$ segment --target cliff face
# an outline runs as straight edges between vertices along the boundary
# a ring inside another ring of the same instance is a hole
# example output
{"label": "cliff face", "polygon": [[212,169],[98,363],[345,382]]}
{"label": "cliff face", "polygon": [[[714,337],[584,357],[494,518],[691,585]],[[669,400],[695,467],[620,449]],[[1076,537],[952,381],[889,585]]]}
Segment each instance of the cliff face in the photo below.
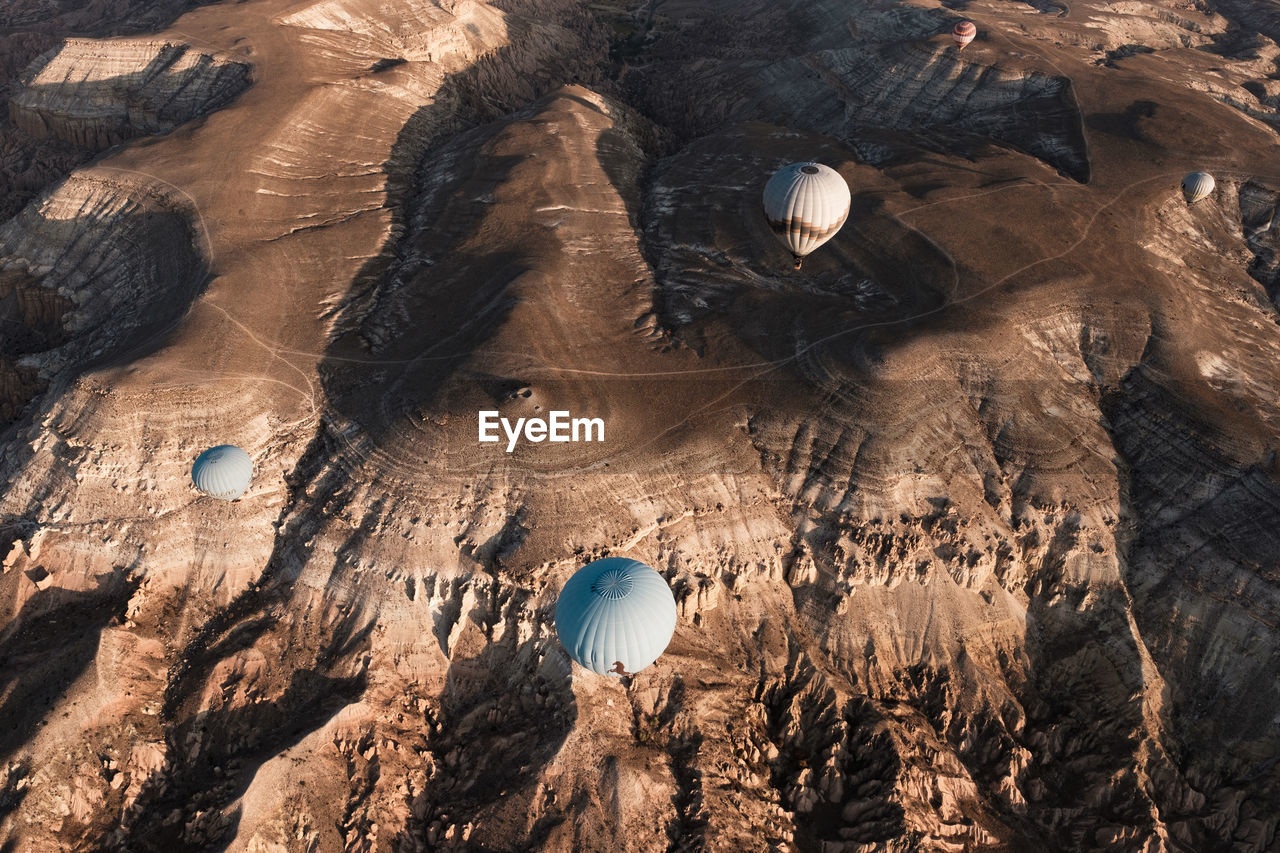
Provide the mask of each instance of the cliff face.
{"label": "cliff face", "polygon": [[[43,124],[37,120],[38,134],[34,136],[10,120],[10,96],[21,89],[20,78],[42,54],[59,52],[58,46],[67,35],[85,36],[154,31],[171,23],[176,16],[199,3],[194,0],[10,0],[0,13],[0,88],[0,218],[8,219],[36,196],[66,176],[74,168],[89,159],[96,150],[45,136]],[[84,109],[103,96],[84,100]]]}
{"label": "cliff face", "polygon": [[[0,577],[5,623],[0,633],[0,828],[16,849],[227,850],[1272,850],[1277,840],[1280,417],[1273,235],[1280,178],[1260,172],[1276,132],[1221,93],[1259,73],[1258,57],[1215,53],[1229,29],[1217,14],[1142,3],[967,8],[984,35],[960,55],[945,40],[956,15],[940,6],[666,0],[630,11],[555,0],[266,3],[199,8],[153,38],[71,42],[26,75],[63,63],[30,116],[83,135],[152,133],[79,170],[0,227],[0,350]],[[588,559],[628,554],[662,571],[678,601],[679,625],[666,655],[625,684],[573,668],[553,632],[557,590]],[[855,196],[846,227],[797,273],[758,212],[761,185],[778,165],[810,157],[839,169]],[[516,419],[562,410],[605,420],[604,443],[504,447],[476,443],[479,409]],[[241,502],[200,500],[188,483],[195,454],[224,441],[249,450],[257,476]],[[1192,167],[1218,175],[1215,195],[1188,207],[1176,187]],[[1224,70],[1212,88],[1188,86],[1211,60]]]}
{"label": "cliff face", "polygon": [[37,137],[50,135],[83,148],[97,151],[138,135],[163,133],[226,104],[249,85],[249,64],[189,49],[189,45],[149,42],[116,42],[104,50],[101,42],[72,39],[34,63],[19,80],[20,90],[8,101],[11,123]]}
{"label": "cliff face", "polygon": [[1256,184],[1247,183],[1239,187],[1238,202],[1245,241],[1254,256],[1249,266],[1250,275],[1263,285],[1274,302],[1280,302],[1280,195]]}
{"label": "cliff face", "polygon": [[192,211],[184,205],[185,200],[116,180],[105,170],[98,176],[74,176],[0,227],[0,268],[6,269],[0,313],[7,327],[3,350],[7,374],[12,378],[2,399],[5,426],[17,420],[28,402],[51,383],[58,383],[89,362],[109,360],[123,354],[131,343],[153,339],[179,318],[204,280],[205,268]]}
{"label": "cliff face", "polygon": [[[1037,53],[990,50],[983,40],[962,53],[955,50],[948,32],[962,18],[946,10],[875,3],[853,15],[844,3],[818,3],[803,8],[755,3],[728,16],[711,4],[693,11],[696,22],[656,39],[633,69],[628,64],[619,81],[627,93],[682,138],[698,136],[719,123],[757,119],[833,136],[873,160],[876,154],[861,141],[880,130],[908,131],[916,141],[952,151],[968,151],[986,139],[1028,152],[1076,180],[1087,180],[1089,168],[1078,107],[1067,76]],[[715,61],[689,61],[708,52]]]}

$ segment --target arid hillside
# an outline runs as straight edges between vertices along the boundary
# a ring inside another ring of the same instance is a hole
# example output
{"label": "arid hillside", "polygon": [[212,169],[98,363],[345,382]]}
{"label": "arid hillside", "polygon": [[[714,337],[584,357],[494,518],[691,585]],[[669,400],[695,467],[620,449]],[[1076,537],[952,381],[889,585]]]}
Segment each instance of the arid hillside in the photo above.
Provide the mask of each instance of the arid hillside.
{"label": "arid hillside", "polygon": [[[15,0],[0,16],[0,530],[0,851],[840,851],[1276,851],[1280,842],[1280,7],[1273,1],[889,0],[223,0]],[[590,559],[628,555],[661,571],[677,598],[679,621],[667,654],[632,678],[601,678],[571,663],[554,631],[557,591]],[[798,271],[760,212],[762,186],[779,166],[812,158],[837,170],[853,192],[848,223]],[[561,410],[604,421],[603,443],[479,443],[480,410],[515,420]],[[256,466],[252,488],[236,503],[202,497],[191,485],[192,460],[219,443],[243,446]],[[1213,195],[1188,205],[1178,183],[1192,169],[1215,176]],[[978,38],[961,52],[949,35],[963,17],[976,22]]]}

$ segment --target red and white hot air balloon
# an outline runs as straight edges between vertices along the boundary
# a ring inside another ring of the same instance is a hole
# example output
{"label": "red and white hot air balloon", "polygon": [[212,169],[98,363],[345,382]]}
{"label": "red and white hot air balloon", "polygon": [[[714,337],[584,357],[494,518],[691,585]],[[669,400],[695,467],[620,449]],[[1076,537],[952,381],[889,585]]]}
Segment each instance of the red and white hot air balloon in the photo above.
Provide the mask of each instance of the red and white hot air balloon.
{"label": "red and white hot air balloon", "polygon": [[952,38],[961,51],[967,45],[975,39],[977,32],[976,26],[972,21],[966,20],[962,20],[953,28]]}

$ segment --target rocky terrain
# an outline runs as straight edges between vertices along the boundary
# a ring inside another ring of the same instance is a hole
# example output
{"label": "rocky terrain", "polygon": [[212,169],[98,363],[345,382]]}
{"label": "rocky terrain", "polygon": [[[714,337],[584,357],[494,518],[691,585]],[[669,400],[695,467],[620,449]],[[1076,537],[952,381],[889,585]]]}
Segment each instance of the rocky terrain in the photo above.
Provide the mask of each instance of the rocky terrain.
{"label": "rocky terrain", "polygon": [[31,66],[19,81],[19,94],[8,102],[11,124],[35,137],[51,136],[95,152],[139,135],[165,133],[186,122],[225,105],[249,85],[249,65],[226,57],[191,51],[188,45],[139,41],[115,41],[105,53],[103,43],[95,40],[69,40]]}
{"label": "rocky terrain", "polygon": [[[24,72],[46,63],[35,61],[44,53],[57,53],[62,61],[74,56],[74,46],[60,44],[68,36],[98,36],[151,32],[166,25],[188,8],[198,4],[197,0],[8,0],[0,10],[0,76],[7,84],[0,87],[0,218],[9,218],[38,193],[96,153],[95,149],[29,132],[10,120],[10,98]],[[111,78],[104,75],[97,80],[100,90],[93,96],[73,98],[64,104],[85,111],[101,110],[105,101],[115,100],[115,113],[129,109],[120,97],[129,91],[121,87],[110,97]],[[120,44],[116,53],[126,55],[135,48]],[[171,115],[175,125],[193,116]],[[172,48],[186,52],[183,44]],[[106,61],[98,68],[105,71]]]}
{"label": "rocky terrain", "polygon": [[[6,93],[0,235],[0,831],[4,850],[165,851],[691,850],[864,851],[1280,850],[1280,174],[1276,170],[1280,19],[1268,3],[657,0],[629,5],[563,0],[253,0],[209,4],[21,1],[0,14]],[[602,679],[570,664],[553,631],[557,590],[586,561],[613,553],[643,560],[671,582],[680,618],[668,653],[632,679]],[[758,211],[762,184],[779,165],[811,157],[839,170],[854,192],[848,224],[798,272]],[[560,409],[606,421],[605,443],[503,446],[476,442],[477,410],[516,419]],[[194,456],[221,442],[244,446],[257,467],[251,491],[234,504],[200,497],[189,481]],[[1214,195],[1188,207],[1177,184],[1193,168],[1216,176]],[[962,15],[978,23],[979,39],[958,53],[948,35]]]}

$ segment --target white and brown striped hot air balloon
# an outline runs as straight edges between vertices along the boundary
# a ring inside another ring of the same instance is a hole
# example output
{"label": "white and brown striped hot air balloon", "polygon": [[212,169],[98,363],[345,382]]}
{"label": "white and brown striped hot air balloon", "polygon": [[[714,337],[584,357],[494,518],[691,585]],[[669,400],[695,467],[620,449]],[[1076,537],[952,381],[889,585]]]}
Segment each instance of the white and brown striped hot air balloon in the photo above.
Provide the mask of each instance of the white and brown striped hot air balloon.
{"label": "white and brown striped hot air balloon", "polygon": [[850,209],[851,193],[845,180],[834,170],[824,165],[812,162],[789,164],[774,174],[765,186],[762,200],[766,217],[772,230],[793,254],[796,269],[800,269],[804,258],[833,237],[845,222]]}
{"label": "white and brown striped hot air balloon", "polygon": [[962,49],[976,38],[977,30],[976,25],[971,21],[967,20],[963,20],[956,24],[953,30],[952,35],[953,40],[961,51]]}

